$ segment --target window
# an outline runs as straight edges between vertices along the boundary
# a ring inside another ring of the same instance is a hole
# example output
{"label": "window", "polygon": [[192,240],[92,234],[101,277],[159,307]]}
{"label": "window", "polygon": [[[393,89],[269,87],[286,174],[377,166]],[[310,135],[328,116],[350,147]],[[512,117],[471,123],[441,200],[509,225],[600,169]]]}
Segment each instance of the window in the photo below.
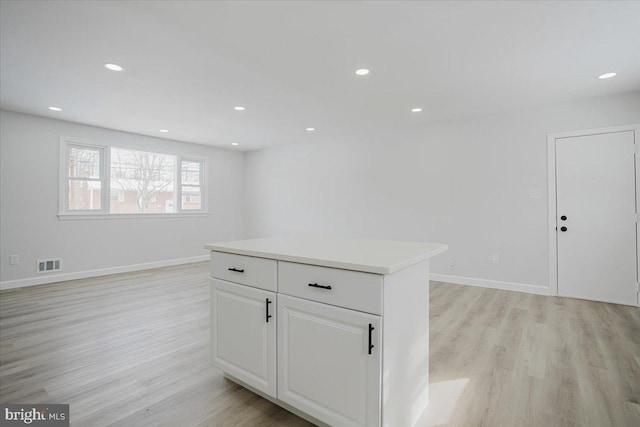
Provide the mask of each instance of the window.
{"label": "window", "polygon": [[104,176],[103,167],[103,157],[104,149],[96,147],[69,145],[67,151],[66,185],[68,197],[67,198],[68,210],[73,211],[100,211],[102,208],[101,198],[102,199],[103,180]]}
{"label": "window", "polygon": [[111,203],[110,211],[120,213],[164,213],[173,212],[173,210],[167,211],[165,204],[157,204],[157,199],[170,200],[174,199],[174,190],[176,178],[176,156],[111,147],[110,153],[110,190],[118,190],[125,194],[124,203],[120,204]]}
{"label": "window", "polygon": [[63,137],[61,144],[62,178],[60,217],[115,215],[178,214],[190,214],[205,213],[204,185],[204,160],[192,159],[184,159],[177,155],[87,144]]}
{"label": "window", "polygon": [[202,171],[203,161],[182,160],[181,165],[181,178],[182,184],[181,191],[182,195],[181,206],[182,210],[198,210],[202,209],[201,197],[202,177]]}

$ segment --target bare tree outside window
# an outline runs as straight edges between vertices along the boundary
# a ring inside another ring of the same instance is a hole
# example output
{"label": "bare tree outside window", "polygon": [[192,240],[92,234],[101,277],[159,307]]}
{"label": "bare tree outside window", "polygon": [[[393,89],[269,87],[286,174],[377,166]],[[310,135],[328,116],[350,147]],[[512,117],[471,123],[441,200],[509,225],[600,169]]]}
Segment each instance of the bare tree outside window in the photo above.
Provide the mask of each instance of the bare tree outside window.
{"label": "bare tree outside window", "polygon": [[110,162],[111,168],[110,183],[112,192],[123,192],[111,198],[111,213],[165,213],[174,212],[174,191],[176,175],[176,156],[116,148],[111,148],[111,157]]}

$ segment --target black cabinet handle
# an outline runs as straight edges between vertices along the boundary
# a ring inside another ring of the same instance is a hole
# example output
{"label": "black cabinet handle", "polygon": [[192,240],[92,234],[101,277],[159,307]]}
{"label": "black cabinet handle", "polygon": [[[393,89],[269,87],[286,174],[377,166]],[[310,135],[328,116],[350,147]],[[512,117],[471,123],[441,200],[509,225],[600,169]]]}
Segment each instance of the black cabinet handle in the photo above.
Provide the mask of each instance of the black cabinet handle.
{"label": "black cabinet handle", "polygon": [[563,226],[562,225],[561,230],[562,232],[566,232],[567,231],[567,227]]}
{"label": "black cabinet handle", "polygon": [[269,314],[269,304],[270,304],[273,302],[268,299],[270,298],[266,298],[266,321],[268,324],[270,318],[273,316]]}
{"label": "black cabinet handle", "polygon": [[229,271],[232,271],[240,273],[244,273],[245,270],[243,269],[232,268],[228,268]]}
{"label": "black cabinet handle", "polygon": [[320,288],[330,290],[333,288],[329,285],[323,286],[325,285],[320,285],[317,283],[309,283],[308,286],[311,287]]}
{"label": "black cabinet handle", "polygon": [[368,347],[368,354],[370,355],[372,354],[372,350],[374,347],[374,345],[372,343],[372,332],[375,328],[371,325],[373,324],[369,324],[368,339],[369,342]]}
{"label": "black cabinet handle", "polygon": [[566,221],[567,220],[567,216],[563,215],[559,218],[563,221]]}

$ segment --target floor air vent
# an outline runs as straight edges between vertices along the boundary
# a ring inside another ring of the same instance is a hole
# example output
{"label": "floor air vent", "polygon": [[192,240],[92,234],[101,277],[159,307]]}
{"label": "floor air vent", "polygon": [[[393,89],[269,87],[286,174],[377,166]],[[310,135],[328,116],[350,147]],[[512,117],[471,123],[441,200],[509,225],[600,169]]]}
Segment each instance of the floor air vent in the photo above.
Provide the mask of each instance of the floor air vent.
{"label": "floor air vent", "polygon": [[62,266],[62,258],[57,258],[59,259],[39,260],[37,262],[37,273],[45,273],[50,272],[57,271],[61,270]]}

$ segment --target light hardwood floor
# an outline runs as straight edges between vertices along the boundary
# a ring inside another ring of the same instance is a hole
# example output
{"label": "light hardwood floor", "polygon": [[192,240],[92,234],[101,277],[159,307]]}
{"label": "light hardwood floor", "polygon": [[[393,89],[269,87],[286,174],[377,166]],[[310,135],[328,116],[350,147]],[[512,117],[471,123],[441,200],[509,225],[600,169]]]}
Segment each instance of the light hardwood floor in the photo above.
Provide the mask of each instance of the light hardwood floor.
{"label": "light hardwood floor", "polygon": [[[308,426],[307,422],[223,378],[219,370],[209,367],[208,263],[190,265],[88,279],[0,292],[0,403],[70,403],[73,426]],[[431,404],[423,419],[424,425],[477,426],[640,426],[640,308],[541,296],[432,282],[431,287]]]}

